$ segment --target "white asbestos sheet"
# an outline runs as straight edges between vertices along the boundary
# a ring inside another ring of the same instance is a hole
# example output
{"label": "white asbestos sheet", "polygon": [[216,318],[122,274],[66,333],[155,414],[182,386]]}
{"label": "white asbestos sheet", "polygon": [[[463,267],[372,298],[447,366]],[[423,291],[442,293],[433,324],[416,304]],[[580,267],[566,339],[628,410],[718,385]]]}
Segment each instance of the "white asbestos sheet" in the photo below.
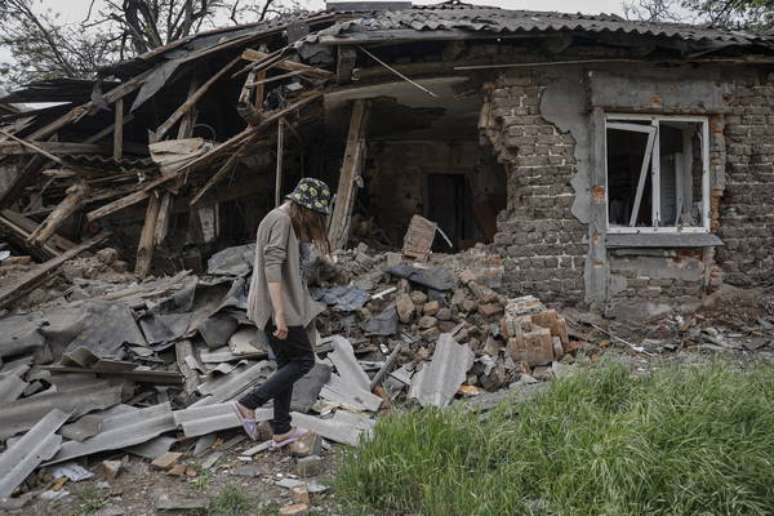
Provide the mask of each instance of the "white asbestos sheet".
{"label": "white asbestos sheet", "polygon": [[421,370],[413,377],[408,397],[417,399],[422,406],[429,406],[444,407],[449,404],[464,381],[467,372],[473,364],[475,357],[467,344],[463,345],[458,344],[450,334],[442,334],[439,338],[430,364],[425,364]]}
{"label": "white asbestos sheet", "polygon": [[39,421],[22,437],[12,445],[0,457],[0,498],[9,497],[13,492],[43,461],[48,460],[58,452],[61,446],[62,438],[55,433],[71,415],[54,408]]}
{"label": "white asbestos sheet", "polygon": [[176,430],[176,426],[170,404],[169,402],[134,411],[124,412],[104,419],[102,423],[102,432],[82,442],[70,441],[63,444],[59,452],[48,464],[58,463],[75,458],[99,452],[125,448],[147,442],[165,432]]}
{"label": "white asbestos sheet", "polygon": [[376,422],[365,416],[339,410],[330,418],[325,419],[295,412],[291,414],[294,426],[314,432],[326,439],[343,444],[358,446],[362,435],[369,436]]}
{"label": "white asbestos sheet", "polygon": [[379,410],[383,399],[367,391],[344,381],[339,375],[333,374],[326,385],[324,385],[319,396],[326,400],[348,406],[360,411],[366,411],[375,412]]}
{"label": "white asbestos sheet", "polygon": [[[196,437],[227,429],[240,427],[241,423],[235,412],[231,403],[220,403],[174,411],[175,424],[182,427],[185,437]],[[262,408],[255,411],[256,421],[266,421],[272,419],[273,409]]]}
{"label": "white asbestos sheet", "polygon": [[370,380],[366,372],[362,369],[355,356],[351,343],[346,338],[337,335],[330,338],[333,351],[327,356],[333,364],[342,380],[348,384],[370,393]]}

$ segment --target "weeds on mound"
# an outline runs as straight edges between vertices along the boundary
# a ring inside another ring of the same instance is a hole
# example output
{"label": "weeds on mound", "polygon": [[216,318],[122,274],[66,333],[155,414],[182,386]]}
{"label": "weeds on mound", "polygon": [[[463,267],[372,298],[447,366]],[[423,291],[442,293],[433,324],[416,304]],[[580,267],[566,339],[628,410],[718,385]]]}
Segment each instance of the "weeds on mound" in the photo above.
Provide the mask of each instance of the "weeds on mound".
{"label": "weeds on mound", "polygon": [[418,512],[424,515],[587,514],[761,514],[774,512],[774,498],[770,484],[774,469],[774,366],[760,366],[748,371],[736,371],[723,362],[705,366],[670,367],[646,377],[634,377],[622,365],[608,365],[555,381],[546,392],[528,403],[503,403],[486,419],[460,409],[408,411],[379,421],[373,439],[356,449],[343,451],[336,484],[340,499],[351,501],[352,512],[366,511],[384,513]]}

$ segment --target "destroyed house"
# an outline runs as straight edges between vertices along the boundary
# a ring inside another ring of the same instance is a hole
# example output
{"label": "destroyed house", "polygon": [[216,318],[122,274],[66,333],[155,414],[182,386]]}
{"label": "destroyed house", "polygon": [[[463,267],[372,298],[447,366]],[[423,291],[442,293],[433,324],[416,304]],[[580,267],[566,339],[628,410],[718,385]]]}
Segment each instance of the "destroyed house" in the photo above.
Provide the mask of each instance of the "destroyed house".
{"label": "destroyed house", "polygon": [[749,287],[770,276],[774,253],[774,38],[687,25],[627,21],[617,16],[503,10],[452,1],[425,7],[400,2],[331,4],[324,12],[205,32],[100,71],[100,81],[56,80],[33,84],[0,100],[6,103],[59,102],[56,106],[2,115],[0,225],[7,237],[49,259],[104,229],[141,274],[198,267],[212,251],[251,240],[258,222],[305,174],[323,179],[338,191],[330,226],[331,239],[337,248],[366,239],[399,249],[413,215],[420,214],[444,231],[432,249],[443,252],[460,251],[480,243],[504,259],[504,287],[509,294],[535,293],[548,302],[594,303],[653,312],[695,301],[720,282]]}

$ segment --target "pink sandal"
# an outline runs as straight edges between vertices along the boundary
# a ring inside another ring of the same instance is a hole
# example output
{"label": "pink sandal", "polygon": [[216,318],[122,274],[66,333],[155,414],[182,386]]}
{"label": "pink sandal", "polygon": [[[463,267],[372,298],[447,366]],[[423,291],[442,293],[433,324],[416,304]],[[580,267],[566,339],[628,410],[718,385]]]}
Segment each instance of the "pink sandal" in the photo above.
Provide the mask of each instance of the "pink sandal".
{"label": "pink sandal", "polygon": [[293,428],[289,434],[284,440],[280,441],[276,441],[272,439],[272,448],[276,449],[281,448],[290,444],[297,441],[305,435],[307,434],[307,430],[302,429],[298,428]]}
{"label": "pink sandal", "polygon": [[258,436],[257,422],[253,419],[248,418],[243,415],[238,406],[236,401],[231,404],[240,422],[243,429],[248,436],[251,440],[256,441]]}

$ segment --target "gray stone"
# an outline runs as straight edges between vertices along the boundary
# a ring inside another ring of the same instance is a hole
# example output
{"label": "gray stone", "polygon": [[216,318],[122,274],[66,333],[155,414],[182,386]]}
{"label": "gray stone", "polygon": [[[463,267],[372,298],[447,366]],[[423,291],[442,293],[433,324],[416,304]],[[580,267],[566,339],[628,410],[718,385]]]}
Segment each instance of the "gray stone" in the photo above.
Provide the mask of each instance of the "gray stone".
{"label": "gray stone", "polygon": [[303,478],[313,477],[318,475],[322,472],[323,466],[323,462],[320,456],[316,455],[312,455],[307,457],[299,458],[296,463],[296,474]]}
{"label": "gray stone", "polygon": [[419,319],[418,325],[420,329],[428,329],[433,327],[437,325],[437,319],[433,317],[429,316],[424,316]]}
{"label": "gray stone", "polygon": [[188,497],[178,496],[167,493],[163,493],[157,498],[156,505],[156,509],[160,511],[204,511],[208,509],[209,505],[209,501],[207,498],[199,497]]}

